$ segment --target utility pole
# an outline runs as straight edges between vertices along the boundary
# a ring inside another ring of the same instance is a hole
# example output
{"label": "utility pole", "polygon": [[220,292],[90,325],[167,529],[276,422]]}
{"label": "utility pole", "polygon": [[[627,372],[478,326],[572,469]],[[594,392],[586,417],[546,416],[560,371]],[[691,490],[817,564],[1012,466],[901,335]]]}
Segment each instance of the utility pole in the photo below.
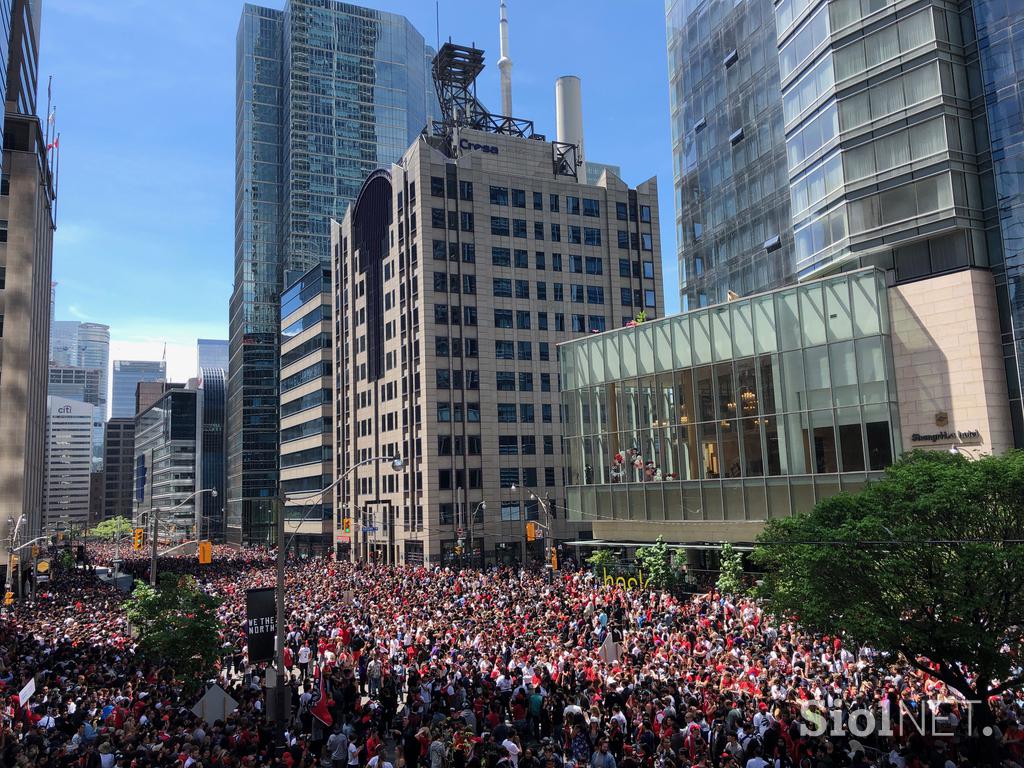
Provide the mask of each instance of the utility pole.
{"label": "utility pole", "polygon": [[150,524],[152,529],[151,542],[150,586],[155,588],[157,585],[157,576],[156,578],[158,550],[157,542],[158,524],[159,508],[154,507],[150,511]]}
{"label": "utility pole", "polygon": [[284,733],[287,726],[288,716],[287,710],[289,702],[287,695],[286,677],[287,673],[284,663],[285,629],[285,577],[287,550],[284,513],[285,507],[284,498],[275,498],[276,512],[277,545],[276,580],[277,588],[275,592],[276,612],[276,656],[275,729],[278,745],[284,745]]}

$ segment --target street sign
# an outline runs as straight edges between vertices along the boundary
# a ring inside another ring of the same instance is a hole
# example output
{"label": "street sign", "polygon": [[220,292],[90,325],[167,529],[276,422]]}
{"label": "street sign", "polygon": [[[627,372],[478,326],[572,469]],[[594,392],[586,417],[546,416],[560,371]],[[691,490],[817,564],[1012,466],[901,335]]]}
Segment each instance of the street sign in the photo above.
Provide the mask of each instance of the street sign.
{"label": "street sign", "polygon": [[457,531],[457,537],[460,538],[464,538],[465,536],[465,531],[464,529],[460,527]]}
{"label": "street sign", "polygon": [[379,530],[377,526],[363,526],[362,531],[368,533],[375,533]]}

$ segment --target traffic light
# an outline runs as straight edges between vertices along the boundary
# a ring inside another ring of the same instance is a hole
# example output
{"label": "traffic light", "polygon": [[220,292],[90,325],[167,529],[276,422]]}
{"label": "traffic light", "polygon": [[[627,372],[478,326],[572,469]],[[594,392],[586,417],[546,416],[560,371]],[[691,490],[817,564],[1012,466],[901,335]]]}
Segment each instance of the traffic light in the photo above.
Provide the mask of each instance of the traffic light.
{"label": "traffic light", "polygon": [[341,529],[344,534],[351,534],[351,518],[347,517],[342,519],[342,525]]}
{"label": "traffic light", "polygon": [[144,528],[135,528],[133,532],[133,549],[137,550],[141,550],[144,544],[145,532]]}
{"label": "traffic light", "polygon": [[558,570],[558,557],[556,548],[552,546],[551,551],[551,566],[552,570]]}
{"label": "traffic light", "polygon": [[532,542],[538,539],[537,532],[537,527],[536,523],[532,522],[526,522],[526,537],[528,542]]}
{"label": "traffic light", "polygon": [[14,602],[14,591],[6,591],[4,599],[4,606],[11,606]]}
{"label": "traffic light", "polygon": [[212,543],[209,541],[200,541],[198,545],[198,560],[200,564],[210,564],[212,561]]}
{"label": "traffic light", "polygon": [[40,550],[39,546],[34,544],[31,548],[31,555],[33,559],[37,559],[39,556]]}

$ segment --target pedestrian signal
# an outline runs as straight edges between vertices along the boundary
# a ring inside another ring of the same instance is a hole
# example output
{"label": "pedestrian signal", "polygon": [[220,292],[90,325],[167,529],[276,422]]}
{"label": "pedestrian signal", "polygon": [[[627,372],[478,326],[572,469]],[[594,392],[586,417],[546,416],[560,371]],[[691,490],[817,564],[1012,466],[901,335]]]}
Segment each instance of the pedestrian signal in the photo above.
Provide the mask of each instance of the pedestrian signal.
{"label": "pedestrian signal", "polygon": [[145,532],[143,528],[135,528],[133,532],[133,549],[137,550],[141,550],[144,544]]}
{"label": "pedestrian signal", "polygon": [[198,545],[198,559],[200,564],[210,564],[212,561],[212,543],[209,541],[200,541]]}

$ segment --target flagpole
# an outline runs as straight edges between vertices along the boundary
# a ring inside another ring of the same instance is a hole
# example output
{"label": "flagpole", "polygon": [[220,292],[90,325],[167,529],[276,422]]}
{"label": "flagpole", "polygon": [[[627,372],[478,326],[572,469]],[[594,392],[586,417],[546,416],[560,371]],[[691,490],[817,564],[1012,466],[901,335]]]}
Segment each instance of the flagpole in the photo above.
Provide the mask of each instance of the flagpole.
{"label": "flagpole", "polygon": [[46,110],[47,118],[46,117],[47,123],[45,136],[46,136],[45,144],[48,146],[50,144],[51,116],[52,81],[52,75],[50,75],[48,80],[47,97],[47,106]]}
{"label": "flagpole", "polygon": [[55,157],[56,170],[53,182],[54,218],[54,223],[56,223],[57,215],[57,200],[58,196],[57,192],[59,185],[59,165],[60,147],[59,143],[60,133],[58,132],[55,139]]}

